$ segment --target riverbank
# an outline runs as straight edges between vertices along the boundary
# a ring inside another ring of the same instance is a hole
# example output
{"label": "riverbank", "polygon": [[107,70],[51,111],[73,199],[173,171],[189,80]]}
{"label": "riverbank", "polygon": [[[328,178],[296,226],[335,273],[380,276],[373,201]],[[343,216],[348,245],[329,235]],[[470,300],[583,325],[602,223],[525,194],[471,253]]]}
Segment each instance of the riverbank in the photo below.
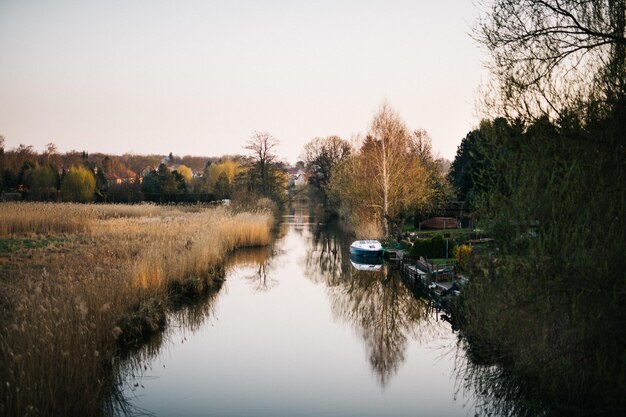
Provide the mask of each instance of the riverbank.
{"label": "riverbank", "polygon": [[[585,240],[562,237],[554,240],[573,243],[571,245],[549,245],[537,238],[529,242],[533,256],[519,256],[519,249],[501,238],[497,247],[484,254],[472,253],[466,274],[471,278],[452,307],[452,315],[463,334],[463,343],[474,365],[463,371],[460,379],[478,392],[483,392],[493,415],[509,415],[513,409],[518,416],[583,416],[594,415],[603,416],[624,415],[626,382],[624,368],[626,361],[623,332],[624,312],[623,270],[616,261],[603,263],[615,256],[617,251],[605,251],[606,259],[597,256],[588,258],[588,252],[597,251],[597,245],[586,246]],[[572,229],[560,228],[562,236]]]}
{"label": "riverbank", "polygon": [[548,257],[524,257],[511,255],[512,250],[500,241],[499,244],[468,252],[465,260],[458,265],[469,279],[455,280],[456,275],[443,273],[440,279],[434,272],[438,268],[429,262],[398,256],[404,263],[405,276],[412,282],[416,282],[445,312],[453,327],[460,330],[460,343],[468,353],[471,361],[459,370],[458,379],[466,390],[477,392],[489,415],[542,416],[625,415],[624,393],[626,386],[623,369],[625,363],[623,336],[623,275],[616,271],[609,276],[603,274],[598,262],[582,264],[570,256]]}
{"label": "riverbank", "polygon": [[0,209],[0,307],[2,311],[0,349],[0,415],[101,415],[115,388],[114,373],[120,348],[147,333],[163,327],[168,306],[177,299],[211,291],[222,280],[225,256],[236,248],[265,245],[270,241],[274,218],[270,212],[232,212],[227,209],[196,206],[33,204],[5,203]]}

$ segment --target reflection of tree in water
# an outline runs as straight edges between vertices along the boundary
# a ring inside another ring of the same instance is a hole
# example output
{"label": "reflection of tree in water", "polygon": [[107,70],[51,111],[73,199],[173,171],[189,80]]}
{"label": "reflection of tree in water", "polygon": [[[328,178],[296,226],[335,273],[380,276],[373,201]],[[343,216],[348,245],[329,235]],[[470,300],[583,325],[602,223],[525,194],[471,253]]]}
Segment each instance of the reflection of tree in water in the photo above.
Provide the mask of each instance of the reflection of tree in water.
{"label": "reflection of tree in water", "polygon": [[255,267],[267,262],[273,254],[273,249],[271,245],[266,246],[238,249],[228,256],[225,262],[226,270],[229,271],[234,268],[243,267]]}
{"label": "reflection of tree in water", "polygon": [[423,335],[428,326],[419,326],[428,320],[428,303],[424,300],[415,297],[402,281],[399,270],[384,265],[380,271],[372,272],[352,270],[348,281],[343,285],[329,289],[334,315],[350,323],[363,337],[371,365],[378,377],[381,387],[385,385],[396,372],[399,366],[404,360],[408,340]]}
{"label": "reflection of tree in water", "polygon": [[239,250],[234,253],[227,262],[227,269],[230,270],[234,268],[243,268],[251,269],[255,272],[244,277],[254,286],[255,291],[266,291],[274,287],[278,281],[272,278],[270,273],[271,269],[271,259],[281,252],[272,245],[262,247],[258,247]]}
{"label": "reflection of tree in water", "polygon": [[306,269],[305,274],[313,281],[319,283],[324,283],[329,286],[339,285],[343,283],[345,274],[347,274],[351,268],[347,254],[347,249],[349,245],[345,234],[337,225],[330,225],[318,225],[313,228],[310,240],[310,245],[305,260]]}
{"label": "reflection of tree in water", "polygon": [[256,291],[261,292],[267,291],[277,285],[278,281],[272,278],[268,273],[271,269],[271,266],[269,260],[259,265],[255,273],[246,277],[253,285]]}
{"label": "reflection of tree in water", "polygon": [[267,273],[271,270],[271,264],[270,260],[280,252],[272,245],[269,246],[239,250],[234,253],[231,260],[228,261],[227,266],[228,269],[244,267],[255,271],[251,274],[244,277],[252,284],[256,291],[266,291],[274,287],[278,282]]}
{"label": "reflection of tree in water", "polygon": [[[456,352],[455,361],[456,390],[469,393],[475,397],[475,406],[477,414],[489,416],[504,416],[527,417],[543,415],[549,415],[537,399],[539,397],[536,387],[523,383],[517,378],[515,373],[502,366],[497,365],[495,359],[499,356],[494,352],[487,351],[482,347],[473,346],[465,338],[460,337]],[[576,415],[575,410],[571,410],[572,415]]]}
{"label": "reflection of tree in water", "polygon": [[349,251],[350,238],[338,227],[331,225],[314,227],[305,261],[307,276],[313,281],[328,285],[332,309],[335,316],[351,324],[364,340],[371,365],[378,377],[380,383],[383,387],[395,373],[405,358],[405,352],[409,338],[424,336],[429,330],[429,326],[423,326],[429,318],[428,303],[423,299],[416,297],[401,279],[400,271],[385,265],[378,271],[358,271],[350,264]]}

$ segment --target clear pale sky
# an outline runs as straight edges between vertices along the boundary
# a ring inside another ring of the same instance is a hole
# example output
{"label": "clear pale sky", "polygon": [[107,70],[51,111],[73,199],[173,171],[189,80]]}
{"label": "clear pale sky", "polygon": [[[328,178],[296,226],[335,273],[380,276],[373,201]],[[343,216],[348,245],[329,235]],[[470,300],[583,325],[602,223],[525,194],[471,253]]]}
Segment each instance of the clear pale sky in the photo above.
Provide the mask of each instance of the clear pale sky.
{"label": "clear pale sky", "polygon": [[6,137],[5,147],[11,149],[22,143],[41,151],[48,142],[54,142],[62,153],[69,150],[112,153],[163,154],[216,156],[244,152],[243,145],[254,130],[268,131],[282,142],[277,151],[282,158],[295,163],[305,143],[316,136],[338,135],[348,140],[353,134],[366,132],[375,110],[386,99],[411,129],[424,128],[432,135],[434,151],[451,160],[462,138],[478,123],[473,106],[480,81],[486,79],[483,53],[468,34],[479,12],[471,0],[377,1],[280,1],[38,0],[0,0],[0,134]]}

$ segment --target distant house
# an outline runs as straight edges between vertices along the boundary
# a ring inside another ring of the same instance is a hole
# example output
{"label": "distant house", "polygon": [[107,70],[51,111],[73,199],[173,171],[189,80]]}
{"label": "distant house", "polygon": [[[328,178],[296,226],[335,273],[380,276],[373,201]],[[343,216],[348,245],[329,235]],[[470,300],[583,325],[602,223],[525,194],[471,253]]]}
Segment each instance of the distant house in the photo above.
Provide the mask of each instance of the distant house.
{"label": "distant house", "polygon": [[142,177],[137,175],[134,171],[128,170],[120,175],[113,173],[106,173],[104,174],[106,181],[107,185],[110,186],[125,184],[134,184],[138,180],[140,184],[142,181]]}
{"label": "distant house", "polygon": [[132,184],[136,182],[137,181],[142,182],[142,177],[137,175],[138,174],[131,170],[127,170],[122,178],[122,182],[124,182]]}
{"label": "distant house", "polygon": [[104,176],[106,180],[107,186],[111,186],[118,185],[122,184],[122,180],[121,177],[116,174],[112,173],[105,173]]}
{"label": "distant house", "polygon": [[297,186],[295,187],[306,185],[308,178],[308,173],[301,168],[299,169],[292,169],[288,171],[289,179],[289,186]]}
{"label": "distant house", "polygon": [[[162,158],[159,165],[162,165],[166,166],[169,171],[173,171],[178,170],[181,164],[173,163],[170,159],[170,158],[166,156],[167,157]],[[158,172],[158,166],[156,169],[157,169]]]}

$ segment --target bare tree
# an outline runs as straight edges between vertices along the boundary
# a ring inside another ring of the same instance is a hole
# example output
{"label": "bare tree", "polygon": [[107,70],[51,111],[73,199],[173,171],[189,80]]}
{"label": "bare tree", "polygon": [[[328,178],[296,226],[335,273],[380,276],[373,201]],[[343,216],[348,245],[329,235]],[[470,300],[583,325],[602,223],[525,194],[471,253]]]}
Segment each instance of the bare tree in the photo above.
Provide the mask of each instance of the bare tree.
{"label": "bare tree", "polygon": [[46,145],[46,149],[44,152],[44,153],[46,156],[54,154],[57,154],[58,152],[57,146],[52,142],[51,142]]}
{"label": "bare tree", "polygon": [[432,147],[432,142],[431,138],[429,134],[426,130],[422,129],[418,129],[412,132],[410,139],[410,148],[412,153],[417,156],[424,165],[430,164],[434,161]]}
{"label": "bare tree", "polygon": [[255,131],[244,147],[246,149],[251,151],[253,155],[253,161],[252,174],[259,183],[259,191],[264,195],[269,195],[273,190],[273,171],[274,165],[277,160],[277,156],[274,149],[278,146],[279,141],[267,132],[259,132]]}
{"label": "bare tree", "polygon": [[617,97],[623,97],[626,90],[626,17],[626,0],[496,0],[489,3],[488,15],[479,21],[475,31],[476,38],[488,49],[492,59],[488,66],[495,78],[493,100],[485,104],[510,117],[525,117],[534,118],[545,115],[552,117],[560,117],[565,109],[576,109],[590,102],[599,102],[611,105]]}
{"label": "bare tree", "polygon": [[53,143],[51,142],[46,145],[46,149],[42,155],[45,163],[49,164],[58,169],[62,164],[62,159],[58,151],[58,147]]}

